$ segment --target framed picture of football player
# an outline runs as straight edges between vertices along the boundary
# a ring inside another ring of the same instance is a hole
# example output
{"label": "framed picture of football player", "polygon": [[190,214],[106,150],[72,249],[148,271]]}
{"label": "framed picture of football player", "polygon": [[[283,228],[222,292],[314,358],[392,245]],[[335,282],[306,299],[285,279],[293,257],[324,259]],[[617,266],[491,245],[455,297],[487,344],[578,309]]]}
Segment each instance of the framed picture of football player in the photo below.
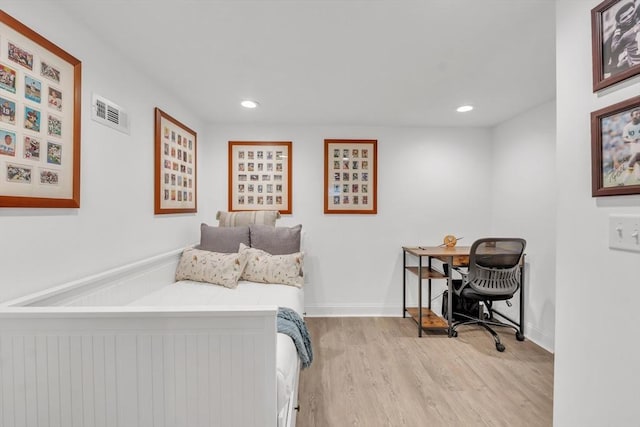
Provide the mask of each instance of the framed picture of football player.
{"label": "framed picture of football player", "polygon": [[[80,208],[80,139],[81,105],[81,62],[70,54],[4,12],[0,10],[0,207],[43,208]],[[49,104],[43,94],[52,94]],[[43,69],[53,70],[44,74]]]}
{"label": "framed picture of football player", "polygon": [[592,45],[593,91],[597,91],[627,79],[640,73],[640,3],[636,0],[606,0],[591,10],[592,20]]}
{"label": "framed picture of football player", "polygon": [[591,113],[592,151],[592,197],[617,195],[640,194],[640,96],[638,96]]}

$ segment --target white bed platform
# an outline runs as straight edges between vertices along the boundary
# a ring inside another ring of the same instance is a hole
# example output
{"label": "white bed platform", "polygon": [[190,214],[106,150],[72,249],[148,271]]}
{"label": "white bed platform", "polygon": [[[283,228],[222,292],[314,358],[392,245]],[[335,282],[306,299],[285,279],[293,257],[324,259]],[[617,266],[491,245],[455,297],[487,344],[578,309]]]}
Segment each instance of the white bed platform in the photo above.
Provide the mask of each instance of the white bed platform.
{"label": "white bed platform", "polygon": [[[176,285],[171,286],[181,249],[0,305],[0,426],[119,426],[126,427],[187,426],[256,427],[295,426],[299,369],[298,358],[281,354],[283,345],[295,349],[290,339],[284,341],[276,331],[277,304],[262,296],[255,305],[237,306],[232,298],[198,296],[194,299],[193,292],[171,306],[165,304],[176,296]],[[197,292],[223,289],[214,285],[197,285],[187,282],[184,286],[200,286]],[[282,365],[295,360],[293,368],[283,369]],[[206,305],[221,298],[225,305]],[[300,290],[300,307],[290,307],[302,311]]]}

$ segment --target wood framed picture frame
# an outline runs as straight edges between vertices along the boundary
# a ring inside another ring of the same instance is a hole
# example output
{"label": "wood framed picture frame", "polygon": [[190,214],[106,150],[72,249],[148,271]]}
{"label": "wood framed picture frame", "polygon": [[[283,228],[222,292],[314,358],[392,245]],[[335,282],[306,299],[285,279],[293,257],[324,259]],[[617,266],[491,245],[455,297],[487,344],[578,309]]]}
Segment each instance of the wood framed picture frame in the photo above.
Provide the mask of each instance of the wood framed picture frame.
{"label": "wood framed picture frame", "polygon": [[176,119],[156,107],[155,114],[155,195],[154,214],[197,213],[197,133]]}
{"label": "wood framed picture frame", "polygon": [[229,175],[228,204],[228,211],[263,210],[277,210],[282,214],[292,214],[292,142],[288,141],[269,142],[249,141],[229,141],[228,146]]}
{"label": "wood framed picture frame", "polygon": [[53,208],[80,208],[81,61],[43,37],[39,34],[0,10],[0,207]]}
{"label": "wood framed picture frame", "polygon": [[618,195],[640,194],[640,96],[638,96],[591,113],[592,155],[592,197]]}
{"label": "wood framed picture frame", "polygon": [[324,214],[377,214],[377,140],[325,139],[324,144]]}
{"label": "wood framed picture frame", "polygon": [[640,41],[640,12],[638,3],[631,0],[606,0],[591,10],[592,20],[592,47],[593,91],[597,91],[627,79],[640,73],[640,50],[638,45]]}

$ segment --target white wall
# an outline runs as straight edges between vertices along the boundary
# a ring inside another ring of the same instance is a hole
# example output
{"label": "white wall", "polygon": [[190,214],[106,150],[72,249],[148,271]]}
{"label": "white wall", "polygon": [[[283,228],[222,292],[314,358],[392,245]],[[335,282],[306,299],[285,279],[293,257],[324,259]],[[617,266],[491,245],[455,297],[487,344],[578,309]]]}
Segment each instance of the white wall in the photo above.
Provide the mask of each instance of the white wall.
{"label": "white wall", "polygon": [[[519,117],[494,131],[483,129],[459,129],[310,126],[277,126],[203,125],[187,109],[174,103],[171,96],[135,69],[130,60],[116,54],[88,30],[54,7],[34,15],[26,2],[5,2],[2,8],[83,61],[82,179],[80,209],[0,209],[2,224],[0,246],[3,252],[0,300],[6,300],[198,241],[200,220],[215,224],[215,212],[227,208],[227,141],[232,140],[293,140],[293,215],[285,215],[279,225],[303,224],[306,232],[306,269],[310,282],[306,290],[307,312],[317,315],[401,315],[402,298],[402,246],[438,244],[446,233],[464,237],[465,245],[491,232],[508,232],[507,222],[491,219],[502,211],[491,192],[494,186],[506,192],[488,167],[503,156],[517,156],[505,146],[515,133]],[[153,215],[153,109],[156,105],[199,132],[198,215]],[[323,210],[323,140],[327,138],[360,138],[379,140],[378,215],[324,215]],[[105,96],[129,110],[132,126],[130,137],[90,121],[90,100],[92,92]],[[549,316],[529,314],[533,331],[544,341],[549,341]],[[415,279],[408,275],[410,298],[416,299]],[[538,133],[526,134],[517,144],[526,146]],[[444,289],[444,282],[434,282],[434,297]],[[544,255],[529,250],[531,264]],[[501,152],[493,152],[493,137]],[[510,224],[520,232],[522,224]],[[526,230],[535,235],[536,225]],[[544,118],[545,110],[535,114]],[[501,173],[514,173],[509,168]]]}
{"label": "white wall", "polygon": [[[451,233],[465,238],[460,244],[469,244],[476,238],[491,234],[524,236],[528,241],[526,337],[553,351],[555,319],[555,212],[556,193],[555,164],[555,102],[548,102],[493,129],[425,129],[353,127],[233,126],[213,125],[206,131],[211,138],[204,164],[218,166],[200,170],[211,175],[204,180],[222,183],[215,192],[215,201],[222,210],[227,207],[227,149],[229,140],[293,140],[293,214],[283,216],[278,225],[303,224],[306,234],[306,269],[310,282],[305,291],[307,312],[311,315],[397,315],[401,313],[402,245],[439,244],[444,235]],[[325,138],[352,138],[379,139],[379,211],[377,215],[327,215],[323,213],[323,142]],[[413,275],[408,275],[409,291],[415,302],[416,289]],[[446,283],[435,280],[433,297],[439,295]],[[434,299],[433,306],[439,309],[441,299]],[[509,312],[516,313],[517,301]],[[207,216],[215,224],[213,212]]]}
{"label": "white wall", "polygon": [[557,164],[558,180],[556,332],[554,403],[554,426],[624,426],[637,425],[640,418],[637,391],[640,368],[638,361],[637,325],[639,320],[640,280],[638,273],[640,254],[608,249],[608,216],[615,213],[640,214],[640,195],[591,198],[590,112],[637,95],[640,87],[638,78],[597,95],[592,92],[591,31],[590,12],[601,0],[558,0],[557,5]]}
{"label": "white wall", "polygon": [[[400,315],[402,311],[402,246],[439,244],[446,233],[465,237],[465,243],[490,231],[491,199],[490,195],[491,173],[487,166],[491,161],[490,131],[478,129],[430,129],[338,127],[296,127],[288,126],[256,127],[215,125],[208,128],[207,133],[210,137],[207,158],[201,158],[206,179],[217,183],[213,197],[219,209],[227,210],[227,149],[229,140],[289,140],[293,142],[293,215],[284,215],[277,225],[304,224],[308,254],[304,265],[310,282],[305,290],[306,310],[311,315]],[[324,138],[378,139],[378,215],[327,215],[323,213]],[[434,284],[434,290],[443,291],[445,282]],[[215,211],[207,215],[213,222]],[[416,289],[414,280],[411,292]]]}
{"label": "white wall", "polygon": [[[555,167],[555,134],[556,130],[555,115],[555,102],[551,101],[525,112],[495,128],[493,134],[493,170],[491,195],[492,199],[492,233],[498,236],[517,236],[527,239],[525,285],[525,336],[552,352],[555,327],[555,256],[556,190],[558,186]],[[500,309],[517,320],[519,303],[515,298],[513,307],[509,308],[502,303]]]}
{"label": "white wall", "polygon": [[[82,61],[81,209],[40,209],[0,208],[0,300],[9,299],[183,246],[198,239],[198,215],[153,215],[154,179],[154,107],[159,107],[198,132],[200,141],[206,140],[203,127],[188,110],[173,102],[173,97],[134,68],[129,60],[116,54],[79,23],[69,20],[65,13],[52,2],[38,2],[38,13],[33,13],[32,3],[22,1],[2,2],[2,9]],[[91,121],[90,104],[93,91],[117,103],[129,112],[131,121],[131,135],[126,135]]]}

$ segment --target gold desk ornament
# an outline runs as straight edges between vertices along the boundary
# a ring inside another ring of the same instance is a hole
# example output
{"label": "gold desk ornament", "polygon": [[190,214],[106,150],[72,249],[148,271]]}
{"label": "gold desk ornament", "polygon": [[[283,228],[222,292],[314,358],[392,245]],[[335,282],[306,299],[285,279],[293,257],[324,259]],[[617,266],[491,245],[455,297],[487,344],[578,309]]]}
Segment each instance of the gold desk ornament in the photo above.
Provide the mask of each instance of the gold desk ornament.
{"label": "gold desk ornament", "polygon": [[457,241],[462,239],[462,237],[458,238],[453,235],[446,235],[443,240],[443,244],[440,246],[445,246],[450,248],[454,247],[457,243]]}

